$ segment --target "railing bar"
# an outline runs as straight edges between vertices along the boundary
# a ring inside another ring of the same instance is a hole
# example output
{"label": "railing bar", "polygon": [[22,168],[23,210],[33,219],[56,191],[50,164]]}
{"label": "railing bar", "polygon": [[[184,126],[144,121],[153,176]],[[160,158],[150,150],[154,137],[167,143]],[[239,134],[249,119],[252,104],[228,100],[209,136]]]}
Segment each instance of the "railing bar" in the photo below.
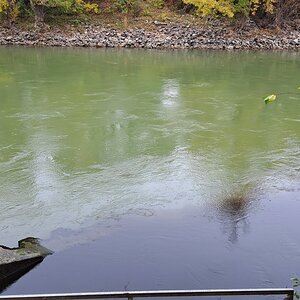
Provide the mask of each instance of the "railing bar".
{"label": "railing bar", "polygon": [[133,300],[133,298],[158,297],[183,297],[206,296],[226,296],[263,295],[288,295],[289,299],[293,299],[294,290],[289,288],[279,289],[225,289],[219,290],[175,290],[153,291],[137,291],[115,292],[105,292],[83,293],[54,294],[26,295],[14,295],[0,296],[0,300],[44,300],[49,299],[54,300],[71,300],[82,299],[125,298],[129,300]]}

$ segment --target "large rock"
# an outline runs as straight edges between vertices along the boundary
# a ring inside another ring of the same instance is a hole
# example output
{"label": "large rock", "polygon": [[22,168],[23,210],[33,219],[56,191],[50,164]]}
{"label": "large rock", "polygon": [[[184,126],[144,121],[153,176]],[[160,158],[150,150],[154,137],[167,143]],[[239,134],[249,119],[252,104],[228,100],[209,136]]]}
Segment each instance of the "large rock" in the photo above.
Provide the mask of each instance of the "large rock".
{"label": "large rock", "polygon": [[15,281],[41,262],[42,262],[45,257],[53,253],[52,251],[44,247],[39,244],[39,240],[35,238],[29,237],[18,242],[18,248],[9,248],[4,246],[0,246],[0,292],[6,288],[9,285]]}

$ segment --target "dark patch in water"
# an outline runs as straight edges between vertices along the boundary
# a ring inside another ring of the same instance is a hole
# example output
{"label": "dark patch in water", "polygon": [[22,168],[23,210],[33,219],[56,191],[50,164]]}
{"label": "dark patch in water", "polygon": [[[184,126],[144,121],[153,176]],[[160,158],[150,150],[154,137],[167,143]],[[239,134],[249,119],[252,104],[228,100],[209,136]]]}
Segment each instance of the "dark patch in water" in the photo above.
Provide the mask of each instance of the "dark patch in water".
{"label": "dark patch in water", "polygon": [[[186,289],[284,287],[289,285],[289,278],[296,273],[300,263],[299,248],[300,241],[296,233],[292,216],[296,217],[300,202],[295,200],[293,193],[284,199],[289,202],[289,206],[284,205],[280,195],[272,198],[272,206],[268,200],[263,203],[264,210],[257,210],[255,214],[246,209],[247,205],[241,198],[227,199],[227,205],[222,218],[215,217],[215,212],[210,212],[200,207],[191,207],[179,210],[169,210],[157,212],[151,217],[137,216],[125,216],[108,230],[103,225],[92,227],[84,232],[83,236],[89,234],[90,240],[84,240],[79,232],[61,232],[68,241],[72,241],[72,235],[76,243],[56,253],[5,291],[6,294],[100,291],[135,290]],[[228,231],[224,232],[225,227],[239,233],[234,243],[228,239]],[[251,221],[252,230],[245,233],[240,225]],[[284,226],[278,222],[277,215],[284,221]],[[244,216],[248,217],[244,220],[238,219]],[[65,243],[62,237],[60,243]]]}

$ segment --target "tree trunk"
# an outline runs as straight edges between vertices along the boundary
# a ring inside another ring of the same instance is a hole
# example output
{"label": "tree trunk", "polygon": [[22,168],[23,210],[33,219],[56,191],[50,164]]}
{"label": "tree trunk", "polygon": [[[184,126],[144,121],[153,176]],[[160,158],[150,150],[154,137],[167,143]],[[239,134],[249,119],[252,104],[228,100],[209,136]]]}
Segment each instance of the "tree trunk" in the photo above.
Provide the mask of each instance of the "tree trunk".
{"label": "tree trunk", "polygon": [[16,8],[16,4],[15,0],[8,0],[8,7],[6,13],[6,25],[8,28],[12,28],[13,25],[15,20]]}
{"label": "tree trunk", "polygon": [[44,5],[36,4],[31,0],[30,3],[35,16],[35,27],[38,28],[42,28],[44,25]]}
{"label": "tree trunk", "polygon": [[35,17],[35,26],[39,28],[43,27],[44,25],[44,6],[42,5],[35,5],[35,11],[34,9]]}
{"label": "tree trunk", "polygon": [[126,29],[128,26],[128,17],[127,12],[124,16],[123,23],[123,25]]}
{"label": "tree trunk", "polygon": [[279,0],[277,1],[276,10],[276,14],[275,18],[276,26],[279,28],[281,28],[283,24],[284,16],[284,0]]}

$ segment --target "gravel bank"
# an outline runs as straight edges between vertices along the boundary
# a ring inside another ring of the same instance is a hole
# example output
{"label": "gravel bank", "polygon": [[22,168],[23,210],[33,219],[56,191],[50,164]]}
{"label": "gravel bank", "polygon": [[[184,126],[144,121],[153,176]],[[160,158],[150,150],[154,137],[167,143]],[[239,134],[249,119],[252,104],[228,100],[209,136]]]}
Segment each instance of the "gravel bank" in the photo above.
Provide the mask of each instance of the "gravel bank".
{"label": "gravel bank", "polygon": [[254,29],[245,30],[239,33],[226,28],[215,27],[204,28],[188,25],[182,25],[157,22],[153,22],[152,30],[138,29],[132,29],[124,30],[91,25],[78,28],[70,27],[68,30],[48,29],[42,32],[32,31],[26,31],[18,29],[10,30],[0,29],[0,45],[48,46],[65,47],[109,47],[114,48],[118,47],[131,48],[160,49],[245,49],[268,50],[296,50],[300,49],[300,31],[283,32],[280,34],[270,33],[263,33]]}

